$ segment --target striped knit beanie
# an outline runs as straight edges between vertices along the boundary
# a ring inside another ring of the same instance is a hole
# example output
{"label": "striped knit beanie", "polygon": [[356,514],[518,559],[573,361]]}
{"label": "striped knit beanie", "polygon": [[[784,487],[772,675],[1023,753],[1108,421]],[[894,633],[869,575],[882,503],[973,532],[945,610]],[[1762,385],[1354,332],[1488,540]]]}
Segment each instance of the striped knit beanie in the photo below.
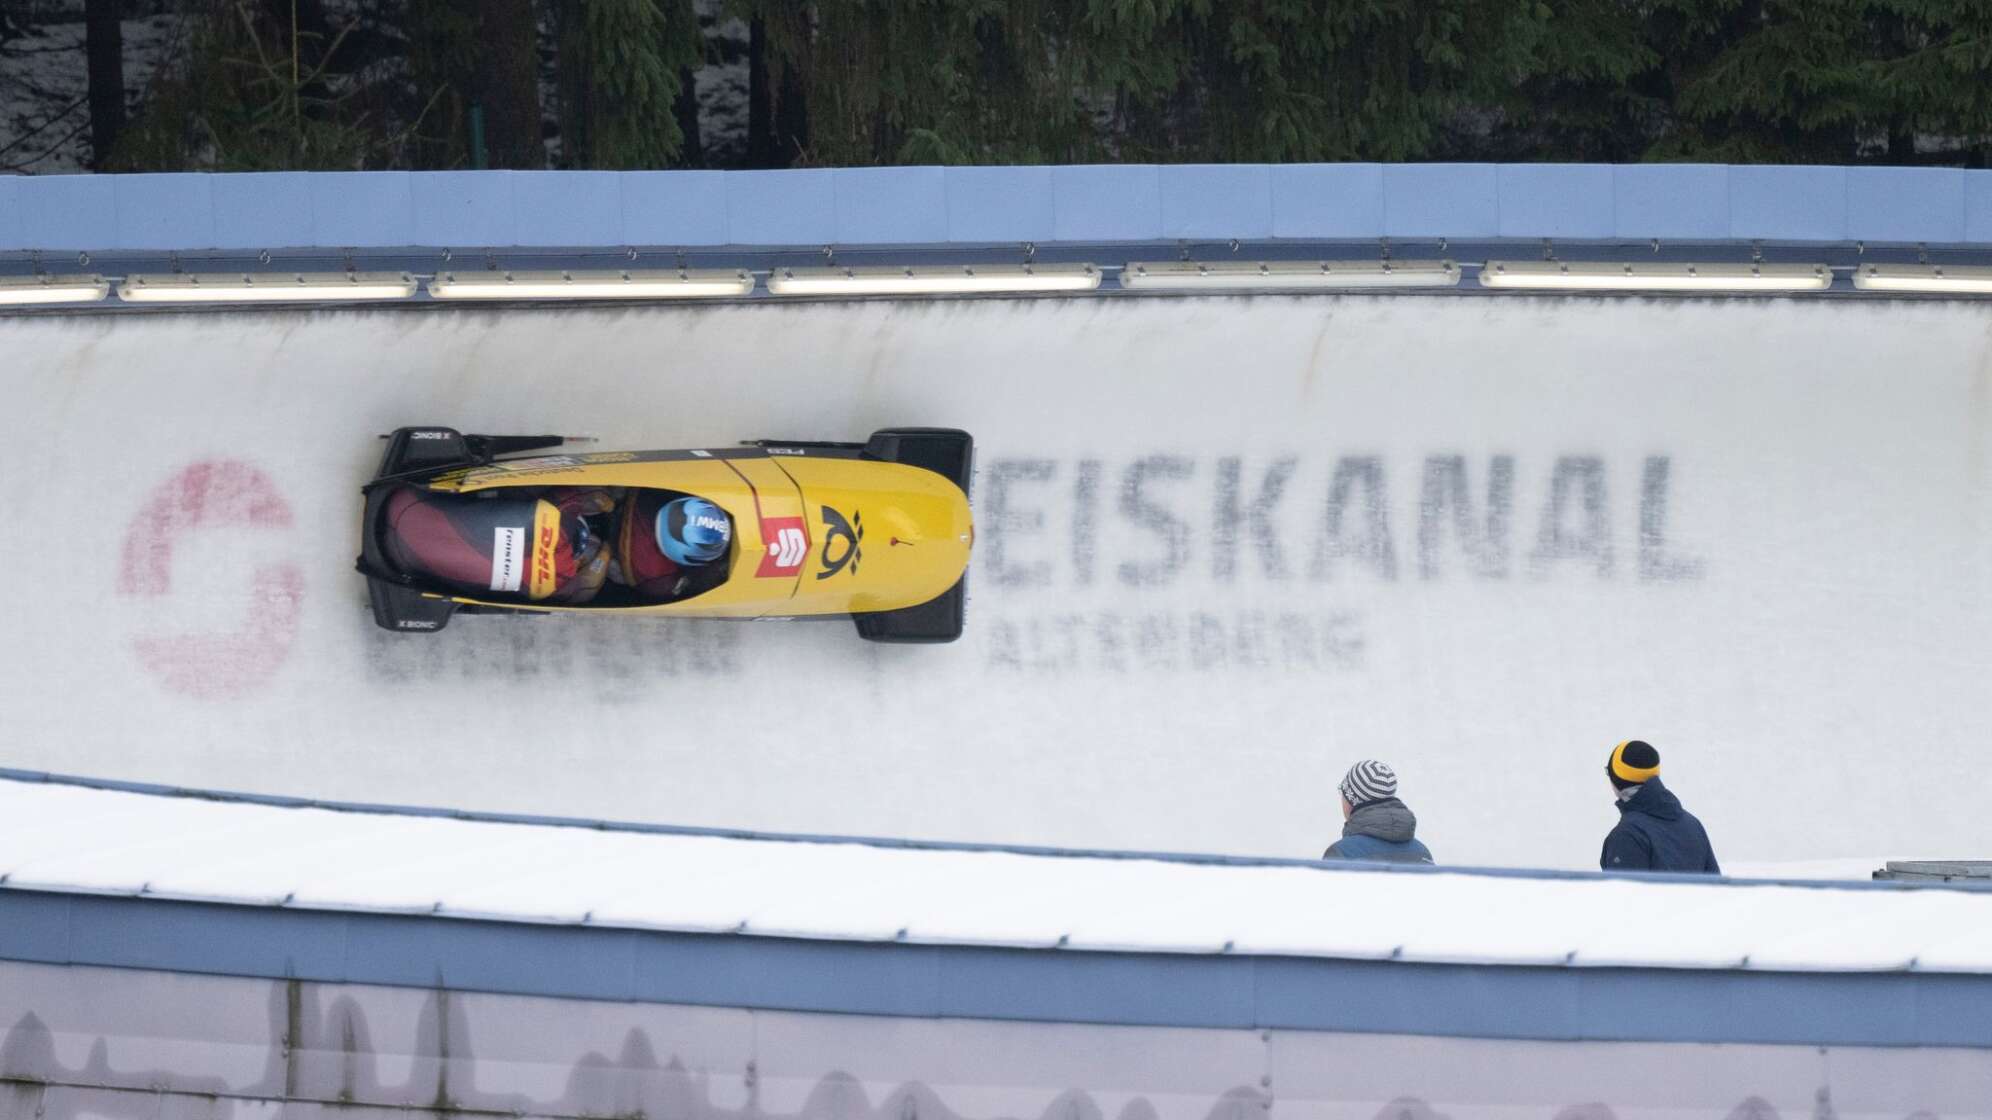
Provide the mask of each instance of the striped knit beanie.
{"label": "striped knit beanie", "polygon": [[1629,740],[1616,745],[1608,758],[1607,771],[1613,786],[1621,790],[1643,783],[1659,774],[1660,760],[1657,750],[1642,740]]}
{"label": "striped knit beanie", "polygon": [[1339,785],[1339,792],[1353,807],[1396,796],[1398,785],[1394,770],[1387,764],[1374,760],[1363,760],[1351,767]]}

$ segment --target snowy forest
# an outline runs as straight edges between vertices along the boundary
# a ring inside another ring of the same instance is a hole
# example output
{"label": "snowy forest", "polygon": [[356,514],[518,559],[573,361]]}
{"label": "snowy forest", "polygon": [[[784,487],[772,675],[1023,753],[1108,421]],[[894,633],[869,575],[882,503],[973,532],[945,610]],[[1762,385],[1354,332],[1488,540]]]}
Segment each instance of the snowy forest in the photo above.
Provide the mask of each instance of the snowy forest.
{"label": "snowy forest", "polygon": [[521,168],[741,168],[984,163],[1499,160],[1776,162],[1992,166],[1992,2],[1962,0],[0,0],[0,172]]}

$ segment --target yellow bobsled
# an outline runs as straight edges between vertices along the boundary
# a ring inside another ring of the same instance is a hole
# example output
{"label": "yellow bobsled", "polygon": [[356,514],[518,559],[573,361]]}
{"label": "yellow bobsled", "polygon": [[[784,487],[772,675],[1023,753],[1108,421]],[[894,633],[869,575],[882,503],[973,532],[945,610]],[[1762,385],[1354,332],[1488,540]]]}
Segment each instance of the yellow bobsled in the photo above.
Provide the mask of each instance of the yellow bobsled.
{"label": "yellow bobsled", "polygon": [[[439,631],[455,613],[576,612],[737,619],[851,618],[865,639],[899,642],[950,642],[962,632],[965,577],[973,536],[968,494],[974,444],[966,432],[950,429],[886,429],[863,444],[759,441],[734,447],[685,450],[540,454],[567,442],[557,436],[479,436],[435,426],[396,429],[365,497],[359,570],[366,576],[375,621],[401,633]],[[650,532],[665,533],[659,510],[686,497],[712,503],[722,553],[706,563],[681,566],[657,559]],[[641,578],[645,552],[674,575],[669,581]]]}

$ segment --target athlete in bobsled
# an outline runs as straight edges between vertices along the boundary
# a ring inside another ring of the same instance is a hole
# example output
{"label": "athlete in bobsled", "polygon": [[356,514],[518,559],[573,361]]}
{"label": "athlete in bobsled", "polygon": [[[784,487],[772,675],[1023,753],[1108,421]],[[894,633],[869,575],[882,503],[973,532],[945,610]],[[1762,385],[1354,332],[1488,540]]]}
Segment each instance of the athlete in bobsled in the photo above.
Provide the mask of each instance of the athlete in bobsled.
{"label": "athlete in bobsled", "polygon": [[697,573],[725,556],[732,539],[732,523],[726,512],[710,501],[696,496],[669,497],[656,491],[638,489],[624,500],[617,532],[617,546],[609,577],[650,600],[667,603],[683,596],[695,585]]}
{"label": "athlete in bobsled", "polygon": [[388,498],[383,544],[391,560],[406,569],[420,571],[463,591],[536,603],[580,605],[591,601],[608,580],[628,587],[647,600],[666,603],[689,593],[703,569],[725,556],[733,536],[730,517],[714,503],[697,496],[603,487],[550,487],[535,495],[465,496],[408,488],[399,489]]}
{"label": "athlete in bobsled", "polygon": [[570,442],[561,436],[468,434],[444,426],[411,426],[388,432],[381,462],[362,491],[358,567],[376,624],[400,633],[434,633],[459,614],[508,616],[572,612],[599,616],[757,620],[847,617],[865,640],[898,643],[952,641],[963,632],[966,572],[974,532],[968,498],[974,443],[965,431],[940,428],[880,428],[865,442],[759,441],[706,448],[540,454]]}

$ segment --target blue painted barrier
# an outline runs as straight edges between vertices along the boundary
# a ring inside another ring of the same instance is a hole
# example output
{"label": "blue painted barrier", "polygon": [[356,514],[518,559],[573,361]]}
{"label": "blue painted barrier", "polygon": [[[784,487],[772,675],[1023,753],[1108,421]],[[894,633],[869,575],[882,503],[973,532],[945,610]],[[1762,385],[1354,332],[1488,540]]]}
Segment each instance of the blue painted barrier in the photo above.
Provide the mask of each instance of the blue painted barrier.
{"label": "blue painted barrier", "polygon": [[1396,239],[1622,241],[1665,240],[1968,245],[1992,245],[1992,170],[1692,165],[1332,164],[1328,165],[1128,165],[641,172],[431,172],[90,175],[0,178],[0,251],[116,251],[443,248],[964,246],[1022,242],[1077,245],[1178,240],[1307,241]]}
{"label": "blue painted barrier", "polygon": [[1445,965],[1310,958],[1065,951],[828,941],[538,925],[444,917],[214,904],[0,889],[0,960],[590,999],[863,1014],[1231,1029],[1269,1028],[1516,1039],[1891,1046],[1983,1046],[1992,1040],[1992,977],[1963,974],[1863,974]]}

